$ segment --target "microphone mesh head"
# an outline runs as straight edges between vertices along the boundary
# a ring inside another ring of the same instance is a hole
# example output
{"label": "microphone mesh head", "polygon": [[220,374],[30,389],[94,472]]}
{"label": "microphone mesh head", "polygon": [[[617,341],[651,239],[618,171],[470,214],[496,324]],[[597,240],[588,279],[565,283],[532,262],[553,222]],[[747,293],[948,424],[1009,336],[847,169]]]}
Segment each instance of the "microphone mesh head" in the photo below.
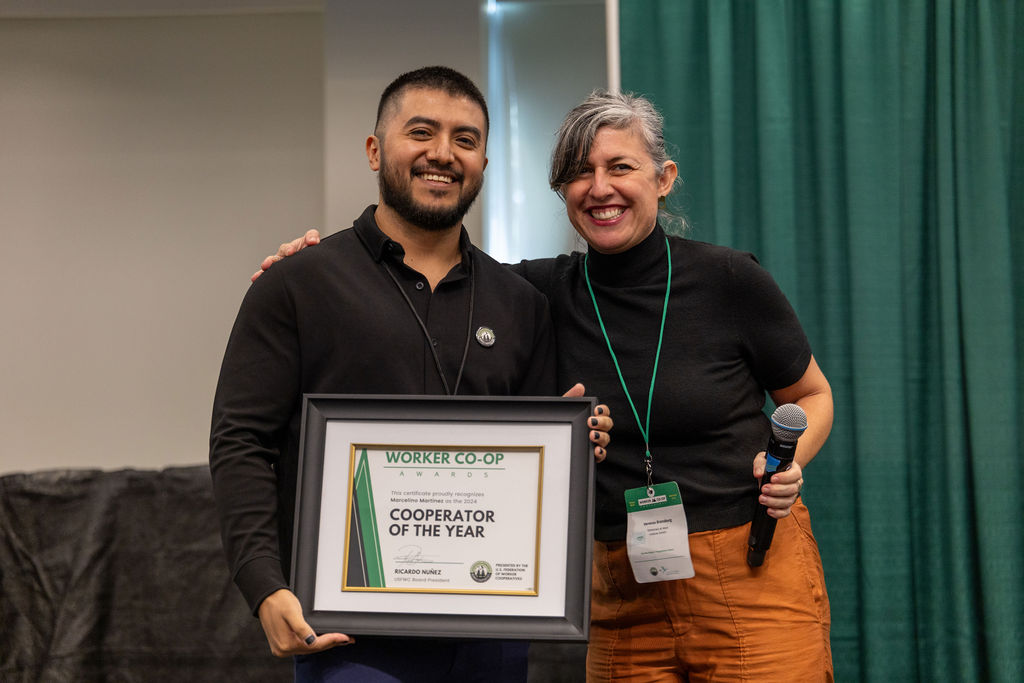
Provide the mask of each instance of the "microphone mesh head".
{"label": "microphone mesh head", "polygon": [[775,438],[781,441],[796,441],[807,427],[807,418],[804,410],[795,404],[785,404],[778,407],[771,416],[772,429]]}

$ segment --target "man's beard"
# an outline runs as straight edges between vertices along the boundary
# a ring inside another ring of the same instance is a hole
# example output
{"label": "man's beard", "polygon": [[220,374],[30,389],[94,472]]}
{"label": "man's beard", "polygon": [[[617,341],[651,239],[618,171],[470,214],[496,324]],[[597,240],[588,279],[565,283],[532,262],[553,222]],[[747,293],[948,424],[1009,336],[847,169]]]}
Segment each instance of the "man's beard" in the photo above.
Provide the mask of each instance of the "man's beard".
{"label": "man's beard", "polygon": [[[464,185],[455,206],[433,208],[418,203],[413,197],[411,186],[412,178],[402,176],[401,172],[389,165],[382,151],[380,171],[378,175],[378,183],[382,201],[404,219],[410,223],[428,231],[440,231],[459,225],[477,197],[482,185],[482,178],[474,185]],[[427,172],[441,169],[414,169],[412,173]],[[463,181],[464,176],[456,174],[455,182]]]}

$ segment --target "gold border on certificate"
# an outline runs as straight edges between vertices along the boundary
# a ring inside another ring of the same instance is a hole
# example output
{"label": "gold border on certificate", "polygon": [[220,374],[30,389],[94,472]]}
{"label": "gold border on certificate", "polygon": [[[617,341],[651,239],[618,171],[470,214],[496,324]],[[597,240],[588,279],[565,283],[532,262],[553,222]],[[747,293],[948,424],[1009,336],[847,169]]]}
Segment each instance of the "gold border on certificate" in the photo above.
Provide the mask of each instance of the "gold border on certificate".
{"label": "gold border on certificate", "polygon": [[[351,443],[349,449],[348,498],[349,521],[344,531],[341,591],[361,592],[465,594],[537,596],[539,587],[544,458],[544,445],[475,445],[408,443]],[[524,516],[517,505],[532,491],[536,498],[532,535],[519,523]],[[507,456],[518,454],[535,455],[536,464],[516,465]],[[471,584],[492,582],[512,585],[508,588],[473,588]],[[473,509],[482,502],[485,509]],[[528,572],[526,579],[517,575]]]}

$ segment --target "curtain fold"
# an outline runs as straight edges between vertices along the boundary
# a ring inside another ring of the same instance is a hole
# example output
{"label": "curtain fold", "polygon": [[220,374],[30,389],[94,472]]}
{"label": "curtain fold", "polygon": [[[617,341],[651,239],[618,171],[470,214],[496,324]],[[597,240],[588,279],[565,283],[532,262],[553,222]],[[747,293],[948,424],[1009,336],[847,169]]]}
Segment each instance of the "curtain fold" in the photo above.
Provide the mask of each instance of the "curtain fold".
{"label": "curtain fold", "polygon": [[1024,419],[1024,267],[1024,198],[1024,14],[1013,0],[804,0],[620,0],[622,89],[647,95],[661,108],[683,183],[670,206],[688,217],[691,238],[752,250],[774,275],[800,314],[836,398],[836,423],[828,445],[808,469],[806,493],[824,559],[832,609],[832,644],[839,681],[1018,681],[1024,679],[1024,503],[1020,441]]}

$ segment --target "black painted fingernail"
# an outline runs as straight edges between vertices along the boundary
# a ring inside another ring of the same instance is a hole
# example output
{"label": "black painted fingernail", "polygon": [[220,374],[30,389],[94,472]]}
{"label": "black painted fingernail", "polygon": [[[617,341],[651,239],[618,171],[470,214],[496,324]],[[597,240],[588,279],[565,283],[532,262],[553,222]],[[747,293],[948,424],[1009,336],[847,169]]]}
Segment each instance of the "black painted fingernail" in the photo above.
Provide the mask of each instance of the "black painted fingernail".
{"label": "black painted fingernail", "polygon": [[603,407],[597,407],[595,412],[599,415],[603,414],[605,412],[604,411]]}
{"label": "black painted fingernail", "polygon": [[592,417],[590,420],[590,425],[593,426],[597,426],[598,422],[597,418],[596,417]]}
{"label": "black painted fingernail", "polygon": [[305,642],[307,645],[311,645],[315,642],[316,638],[316,634],[310,634],[305,638]]}

